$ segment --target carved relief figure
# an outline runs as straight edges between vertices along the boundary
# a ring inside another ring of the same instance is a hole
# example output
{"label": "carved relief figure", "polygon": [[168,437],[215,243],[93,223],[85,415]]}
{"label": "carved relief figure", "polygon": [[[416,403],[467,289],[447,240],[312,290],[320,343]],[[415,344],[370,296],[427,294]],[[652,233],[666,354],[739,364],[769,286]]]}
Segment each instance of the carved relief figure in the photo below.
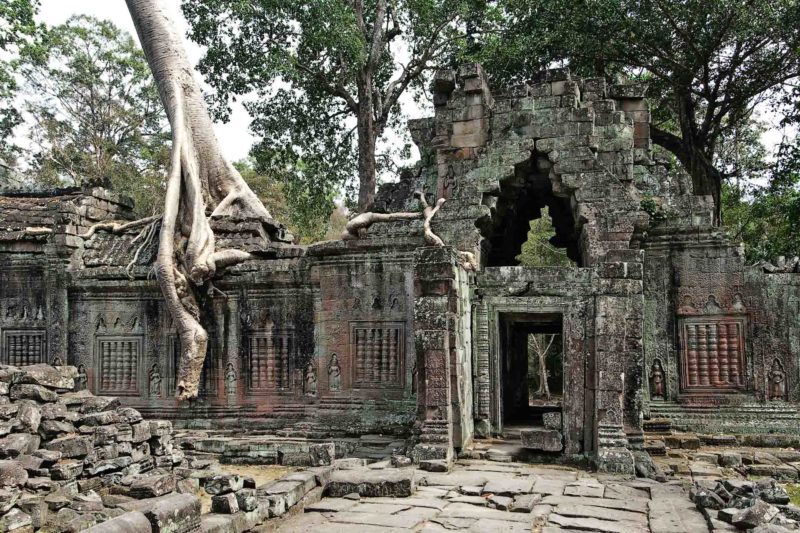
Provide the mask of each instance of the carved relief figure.
{"label": "carved relief figure", "polygon": [[151,397],[161,397],[161,388],[162,378],[158,364],[154,363],[149,371],[149,393]]}
{"label": "carved relief figure", "polygon": [[340,368],[337,355],[334,352],[331,357],[330,362],[328,367],[329,385],[329,390],[334,391],[340,390],[341,386],[341,368]]}
{"label": "carved relief figure", "polygon": [[53,357],[51,364],[53,366],[63,366],[63,361],[61,357],[57,355]]}
{"label": "carved relief figure", "polygon": [[415,360],[412,367],[411,376],[411,387],[412,393],[417,393],[417,364]]}
{"label": "carved relief figure", "polygon": [[228,362],[226,366],[224,377],[224,381],[225,391],[227,395],[236,395],[236,383],[237,379],[236,372],[234,366],[232,362]]}
{"label": "carved relief figure", "polygon": [[78,391],[85,390],[87,387],[88,381],[88,377],[85,365],[81,364],[78,367],[78,376],[76,382],[76,388]]}
{"label": "carved relief figure", "polygon": [[650,375],[651,383],[651,398],[659,398],[663,399],[665,396],[665,374],[660,359],[655,359],[651,367]]}
{"label": "carved relief figure", "polygon": [[714,295],[709,295],[706,303],[704,307],[704,314],[718,314],[722,312],[722,309]]}
{"label": "carved relief figure", "polygon": [[781,400],[785,399],[786,393],[786,374],[782,364],[779,359],[776,358],[773,363],[769,375],[769,383],[768,398],[771,400]]}
{"label": "carved relief figure", "polygon": [[313,362],[309,362],[306,369],[305,378],[305,394],[308,396],[316,396],[317,390],[317,379],[316,370],[314,366]]}

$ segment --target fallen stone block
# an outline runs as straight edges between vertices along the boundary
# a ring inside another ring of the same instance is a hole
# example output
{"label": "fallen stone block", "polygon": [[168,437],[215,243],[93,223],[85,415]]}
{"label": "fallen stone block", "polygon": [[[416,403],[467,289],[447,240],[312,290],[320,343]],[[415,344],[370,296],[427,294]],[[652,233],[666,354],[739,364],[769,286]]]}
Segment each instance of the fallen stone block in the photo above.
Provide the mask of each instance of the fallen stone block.
{"label": "fallen stone block", "polygon": [[742,510],[733,517],[731,523],[741,529],[748,529],[755,528],[763,524],[769,523],[779,512],[778,508],[758,499],[753,506]]}
{"label": "fallen stone block", "polygon": [[30,516],[19,509],[13,508],[0,518],[0,531],[5,532],[13,533],[18,531],[23,533],[23,528],[28,528],[32,527],[32,520]]}
{"label": "fallen stone block", "polygon": [[317,482],[315,474],[313,472],[305,471],[297,472],[284,476],[281,480],[288,481],[298,481],[303,483],[303,492],[306,493],[312,490],[317,486]]}
{"label": "fallen stone block", "polygon": [[204,488],[207,493],[211,495],[221,495],[238,491],[243,488],[243,479],[237,475],[226,474],[215,476],[206,481]]}
{"label": "fallen stone block", "polygon": [[172,494],[164,496],[119,504],[119,508],[129,511],[140,511],[146,516],[152,527],[153,533],[189,533],[200,527],[200,521],[201,505],[198,497],[188,494]]}
{"label": "fallen stone block", "polygon": [[17,507],[31,517],[32,525],[35,530],[43,527],[47,523],[49,510],[47,505],[41,497],[37,496],[29,496],[19,500]]}
{"label": "fallen stone block", "polygon": [[13,458],[21,454],[33,454],[39,447],[41,440],[39,436],[25,433],[13,433],[1,439],[0,440],[0,458]]}
{"label": "fallen stone block", "polygon": [[61,452],[62,456],[66,458],[75,458],[84,457],[92,451],[93,445],[90,438],[73,434],[57,438],[45,443],[44,447],[49,450]]}
{"label": "fallen stone block", "polygon": [[279,480],[257,488],[257,496],[259,500],[266,501],[268,504],[269,513],[271,517],[280,516],[297,503],[306,493],[304,485],[301,481],[289,481]]}
{"label": "fallen stone block", "polygon": [[26,399],[44,403],[57,401],[59,397],[57,393],[40,385],[28,384],[19,384],[11,386],[9,395],[12,400],[19,400]]}
{"label": "fallen stone block", "polygon": [[216,495],[212,497],[212,504],[211,511],[215,513],[228,514],[234,514],[239,512],[239,508],[237,499],[235,493],[228,493],[220,495]]}
{"label": "fallen stone block", "polygon": [[85,414],[80,418],[79,425],[100,426],[112,425],[121,422],[121,416],[115,411],[101,411],[99,412],[94,412]]}
{"label": "fallen stone block", "polygon": [[138,480],[131,484],[129,492],[129,496],[139,499],[143,499],[159,497],[174,491],[176,486],[175,477],[171,474],[158,474],[145,477]]}
{"label": "fallen stone block", "polygon": [[131,511],[94,526],[84,531],[87,533],[150,533],[153,531],[150,523],[146,516],[142,513],[137,511]]}
{"label": "fallen stone block", "polygon": [[523,447],[539,451],[558,452],[563,449],[562,438],[561,432],[553,429],[539,428],[533,428],[520,431],[521,438]]}
{"label": "fallen stone block", "polygon": [[14,487],[0,487],[0,513],[4,513],[10,510],[16,503],[22,494],[21,489]]}
{"label": "fallen stone block", "polygon": [[59,366],[57,367],[45,364],[26,365],[17,380],[18,383],[27,384],[32,384],[62,391],[70,391],[74,389],[74,378],[77,377],[77,369],[72,366]]}
{"label": "fallen stone block", "polygon": [[59,481],[66,481],[73,480],[83,472],[83,462],[75,459],[62,459],[50,468],[51,479]]}
{"label": "fallen stone block", "polygon": [[416,491],[415,475],[413,470],[390,470],[376,471],[365,469],[358,470],[341,470],[333,472],[330,480],[325,490],[325,495],[329,497],[341,497],[347,494],[356,493],[363,497],[381,497],[385,496],[402,497],[409,497]]}
{"label": "fallen stone block", "polygon": [[20,487],[24,485],[28,479],[28,473],[19,461],[9,460],[0,460],[0,487]]}
{"label": "fallen stone block", "polygon": [[256,510],[258,507],[258,500],[255,489],[247,488],[237,491],[235,494],[239,509],[246,512]]}

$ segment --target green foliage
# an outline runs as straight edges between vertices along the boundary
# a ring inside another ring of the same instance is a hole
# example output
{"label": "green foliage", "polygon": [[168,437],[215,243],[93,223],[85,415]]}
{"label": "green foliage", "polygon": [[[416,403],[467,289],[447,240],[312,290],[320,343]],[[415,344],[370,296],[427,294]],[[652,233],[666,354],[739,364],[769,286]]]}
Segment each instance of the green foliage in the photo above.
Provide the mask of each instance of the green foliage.
{"label": "green foliage", "polygon": [[[252,129],[261,139],[252,152],[259,169],[284,183],[292,210],[304,210],[303,217],[310,221],[320,213],[331,213],[335,194],[345,188],[351,197],[356,186],[354,177],[369,178],[371,166],[380,174],[391,158],[370,151],[369,143],[381,138],[387,130],[398,125],[401,117],[399,98],[410,90],[421,96],[429,70],[456,54],[463,41],[463,18],[484,2],[476,0],[371,0],[355,2],[344,0],[317,0],[306,2],[209,0],[202,2],[185,1],[182,8],[190,25],[190,38],[208,48],[198,67],[215,92],[209,97],[217,118],[226,118],[231,100],[244,95],[255,95],[244,104],[253,118]],[[389,150],[402,150],[403,146],[392,146]]]}
{"label": "green foliage", "polygon": [[750,261],[767,260],[771,261],[780,256],[792,257],[800,254],[800,234],[797,230],[800,225],[800,159],[795,138],[794,142],[786,142],[770,170],[768,185],[759,186],[757,182],[749,181],[732,182],[723,186],[723,216],[730,235],[735,241],[745,243],[746,258]]}
{"label": "green foliage", "polygon": [[160,207],[163,197],[165,167],[168,161],[169,132],[156,87],[143,54],[133,38],[110,22],[84,16],[71,17],[65,24],[49,29],[42,35],[38,53],[28,55],[22,69],[28,93],[26,108],[35,122],[32,139],[36,145],[33,174],[38,181],[49,184],[104,185],[134,198],[140,213],[149,214]]}
{"label": "green foliage", "polygon": [[647,196],[640,201],[640,208],[644,211],[649,214],[651,223],[656,223],[665,221],[669,218],[667,214],[652,196]]}
{"label": "green foliage", "polygon": [[567,64],[580,75],[613,78],[620,74],[648,83],[654,125],[651,130],[654,142],[674,153],[692,178],[696,194],[713,194],[717,199],[720,185],[730,175],[713,164],[724,136],[749,121],[754,105],[778,95],[795,81],[800,73],[800,3],[795,0],[503,0],[498,3],[502,16],[486,24],[483,48],[476,56],[487,64],[489,72],[502,84],[528,79],[536,70],[554,63]]}
{"label": "green foliage", "polygon": [[11,158],[13,151],[10,140],[13,130],[21,121],[21,115],[13,102],[18,88],[15,77],[18,67],[20,49],[26,47],[38,29],[33,18],[39,6],[38,0],[3,0],[0,4],[0,161]]}
{"label": "green foliage", "polygon": [[530,229],[527,240],[522,246],[521,252],[516,258],[520,265],[530,267],[557,266],[574,266],[573,262],[567,257],[566,250],[557,248],[550,243],[550,239],[555,236],[552,220],[547,208],[543,208],[541,217],[530,222]]}
{"label": "green foliage", "polygon": [[297,203],[305,200],[287,193],[291,186],[265,173],[256,171],[255,163],[251,158],[234,163],[235,167],[267,208],[274,219],[287,225],[289,230],[301,244],[308,244],[322,240],[339,238],[347,220],[344,210],[330,202],[334,209],[328,210],[320,210],[296,209]]}

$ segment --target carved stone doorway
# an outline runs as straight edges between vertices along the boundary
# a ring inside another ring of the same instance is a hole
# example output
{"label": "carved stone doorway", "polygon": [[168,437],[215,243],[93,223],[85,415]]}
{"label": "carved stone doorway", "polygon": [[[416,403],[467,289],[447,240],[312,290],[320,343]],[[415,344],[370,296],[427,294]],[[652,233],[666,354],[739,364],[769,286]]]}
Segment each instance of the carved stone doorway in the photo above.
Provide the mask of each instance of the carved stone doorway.
{"label": "carved stone doorway", "polygon": [[514,433],[514,428],[542,426],[543,413],[562,410],[562,402],[564,365],[563,348],[563,316],[559,313],[500,313],[500,371],[496,375],[495,388],[501,410],[499,434]]}

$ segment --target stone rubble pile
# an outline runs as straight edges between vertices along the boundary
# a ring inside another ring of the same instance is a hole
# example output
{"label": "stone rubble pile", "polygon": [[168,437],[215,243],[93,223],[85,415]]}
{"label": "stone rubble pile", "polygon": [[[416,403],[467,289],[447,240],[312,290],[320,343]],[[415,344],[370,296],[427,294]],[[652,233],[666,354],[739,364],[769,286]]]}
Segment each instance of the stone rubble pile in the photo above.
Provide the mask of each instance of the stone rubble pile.
{"label": "stone rubble pile", "polygon": [[767,478],[756,481],[726,479],[719,481],[698,481],[690,492],[690,497],[697,507],[715,528],[724,530],[723,523],[730,524],[741,530],[754,530],[775,532],[800,530],[800,507],[790,504],[790,498],[786,490],[773,479]]}
{"label": "stone rubble pile", "polygon": [[147,421],[134,409],[120,406],[116,398],[95,396],[87,391],[75,391],[76,368],[68,366],[33,365],[20,368],[0,365],[0,532],[57,531],[77,531],[125,513],[124,504],[137,500],[196,490],[200,483],[191,476],[195,467],[174,444],[171,422],[166,421]]}

